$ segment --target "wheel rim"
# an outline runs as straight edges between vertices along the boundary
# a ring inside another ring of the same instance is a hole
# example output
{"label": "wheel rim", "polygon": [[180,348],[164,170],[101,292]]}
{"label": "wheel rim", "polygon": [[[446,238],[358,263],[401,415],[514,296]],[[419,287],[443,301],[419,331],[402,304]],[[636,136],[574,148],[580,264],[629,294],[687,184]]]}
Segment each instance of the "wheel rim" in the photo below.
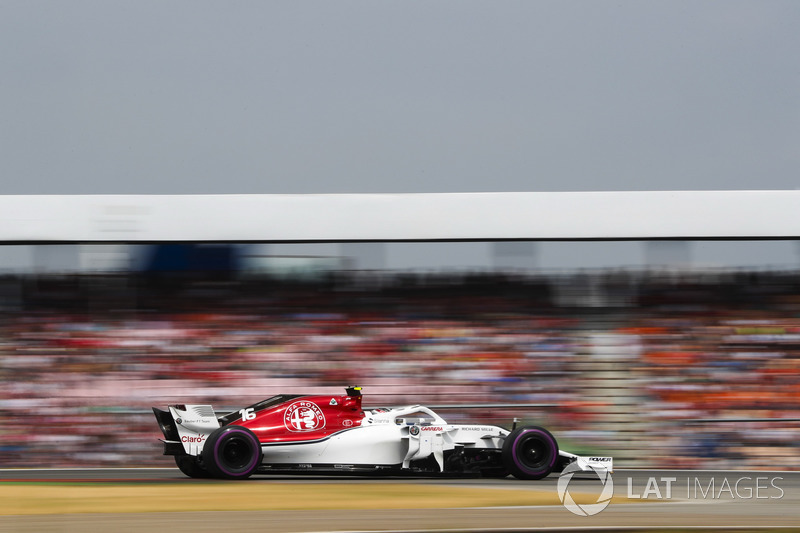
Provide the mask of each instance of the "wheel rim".
{"label": "wheel rim", "polygon": [[517,449],[518,452],[517,457],[524,467],[533,470],[537,470],[547,466],[552,462],[552,447],[539,435],[533,434],[525,437],[519,442]]}
{"label": "wheel rim", "polygon": [[227,469],[235,471],[244,470],[250,465],[252,458],[252,452],[250,444],[247,440],[237,436],[233,436],[226,441],[222,448],[220,456],[221,461]]}

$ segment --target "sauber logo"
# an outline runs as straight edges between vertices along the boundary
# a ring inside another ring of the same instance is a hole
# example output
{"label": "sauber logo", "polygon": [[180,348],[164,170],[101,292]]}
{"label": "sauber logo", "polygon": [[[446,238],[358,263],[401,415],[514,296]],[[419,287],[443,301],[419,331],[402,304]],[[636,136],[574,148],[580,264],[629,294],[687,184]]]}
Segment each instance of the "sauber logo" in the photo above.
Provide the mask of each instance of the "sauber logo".
{"label": "sauber logo", "polygon": [[206,438],[206,436],[202,434],[195,436],[189,436],[185,435],[181,437],[181,441],[187,443],[198,443],[204,441]]}
{"label": "sauber logo", "polygon": [[309,431],[321,429],[325,427],[325,418],[321,409],[314,402],[306,401],[297,401],[288,406],[283,416],[285,427],[291,431]]}

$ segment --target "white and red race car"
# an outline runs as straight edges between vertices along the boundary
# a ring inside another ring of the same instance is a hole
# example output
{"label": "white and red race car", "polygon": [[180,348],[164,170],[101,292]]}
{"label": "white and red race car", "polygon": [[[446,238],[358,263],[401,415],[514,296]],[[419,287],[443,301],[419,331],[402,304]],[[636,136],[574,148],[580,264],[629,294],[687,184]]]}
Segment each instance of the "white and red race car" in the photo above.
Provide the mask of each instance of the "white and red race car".
{"label": "white and red race car", "polygon": [[541,479],[572,464],[587,471],[597,468],[612,470],[613,463],[611,457],[582,457],[560,450],[554,436],[544,428],[531,426],[508,430],[497,426],[449,424],[431,409],[420,405],[363,411],[361,387],[348,387],[345,395],[333,396],[278,395],[218,418],[211,405],[170,405],[168,411],[152,408],[164,436],[164,455],[173,455],[180,470],[189,477],[207,477],[244,480],[254,474],[279,473],[366,473],[504,477],[510,474],[520,479]]}

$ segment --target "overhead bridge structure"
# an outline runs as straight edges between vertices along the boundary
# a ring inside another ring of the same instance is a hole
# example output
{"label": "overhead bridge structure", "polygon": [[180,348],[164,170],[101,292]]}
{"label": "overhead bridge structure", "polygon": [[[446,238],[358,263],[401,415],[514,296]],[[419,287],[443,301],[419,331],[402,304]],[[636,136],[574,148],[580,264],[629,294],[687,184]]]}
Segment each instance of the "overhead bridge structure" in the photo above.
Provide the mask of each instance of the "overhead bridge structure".
{"label": "overhead bridge structure", "polygon": [[552,240],[641,240],[800,239],[800,190],[755,190],[745,191],[506,192],[484,193],[244,195],[0,195],[0,243],[11,244],[202,242],[259,242],[263,243],[352,242]]}

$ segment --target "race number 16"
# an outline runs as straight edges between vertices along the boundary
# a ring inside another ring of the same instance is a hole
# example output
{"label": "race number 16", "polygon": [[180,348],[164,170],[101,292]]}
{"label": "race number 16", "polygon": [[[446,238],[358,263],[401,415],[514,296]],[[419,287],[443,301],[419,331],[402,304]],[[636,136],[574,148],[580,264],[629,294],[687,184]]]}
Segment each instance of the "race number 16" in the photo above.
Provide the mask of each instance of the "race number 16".
{"label": "race number 16", "polygon": [[240,415],[242,420],[245,421],[252,420],[256,418],[256,415],[254,411],[254,408],[247,408],[245,409],[241,409],[239,412]]}

